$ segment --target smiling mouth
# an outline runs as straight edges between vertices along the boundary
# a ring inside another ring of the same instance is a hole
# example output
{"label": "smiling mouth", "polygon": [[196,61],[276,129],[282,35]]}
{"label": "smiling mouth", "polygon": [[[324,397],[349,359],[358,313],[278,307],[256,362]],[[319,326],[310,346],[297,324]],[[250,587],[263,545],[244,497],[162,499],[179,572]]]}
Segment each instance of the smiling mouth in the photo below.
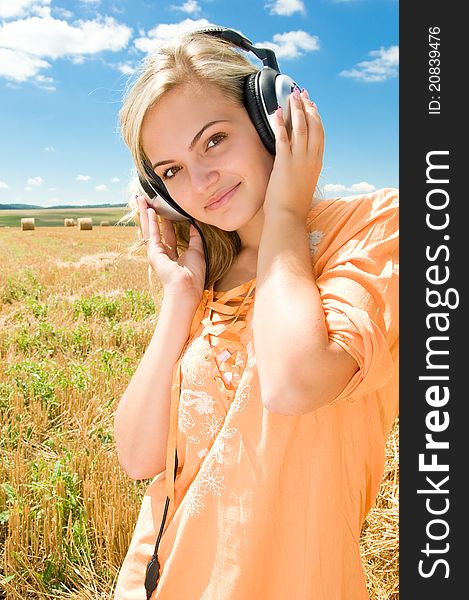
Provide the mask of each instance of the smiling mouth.
{"label": "smiling mouth", "polygon": [[232,197],[237,190],[240,185],[240,182],[231,188],[230,188],[217,199],[209,203],[205,208],[209,210],[214,210],[228,203],[228,202]]}

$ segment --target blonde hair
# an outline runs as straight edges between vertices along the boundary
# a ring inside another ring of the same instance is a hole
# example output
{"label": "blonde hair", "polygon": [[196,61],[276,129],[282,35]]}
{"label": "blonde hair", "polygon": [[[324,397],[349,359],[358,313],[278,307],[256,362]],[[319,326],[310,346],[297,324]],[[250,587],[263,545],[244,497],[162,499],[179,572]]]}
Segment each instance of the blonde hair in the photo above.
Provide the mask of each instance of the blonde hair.
{"label": "blonde hair", "polygon": [[[178,86],[189,83],[196,86],[216,85],[223,93],[225,97],[243,106],[244,102],[244,81],[247,76],[259,70],[247,59],[242,50],[238,50],[231,44],[211,35],[192,32],[184,35],[173,42],[163,47],[145,59],[135,81],[126,93],[120,115],[120,123],[122,136],[132,155],[138,174],[145,176],[143,163],[146,158],[141,143],[141,131],[144,118],[148,110],[157,103],[164,94]],[[207,246],[208,262],[207,286],[210,287],[228,271],[241,248],[240,238],[236,231],[232,232],[224,231],[214,226],[199,222]],[[174,222],[179,250],[187,248],[189,240],[189,222]],[[137,215],[132,199],[129,204],[131,218]]]}

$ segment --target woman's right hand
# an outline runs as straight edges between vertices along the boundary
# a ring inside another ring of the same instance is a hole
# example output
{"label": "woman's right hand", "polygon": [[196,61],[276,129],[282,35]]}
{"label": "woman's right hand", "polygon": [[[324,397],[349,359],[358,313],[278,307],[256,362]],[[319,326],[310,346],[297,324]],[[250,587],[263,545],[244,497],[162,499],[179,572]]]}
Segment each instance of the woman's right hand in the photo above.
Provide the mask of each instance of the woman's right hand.
{"label": "woman's right hand", "polygon": [[194,301],[199,302],[203,295],[206,269],[202,239],[195,227],[191,223],[189,245],[184,253],[178,256],[176,235],[173,224],[170,220],[161,217],[162,227],[161,233],[155,210],[149,206],[143,196],[138,196],[137,200],[142,238],[146,241],[148,261],[160,280],[165,294],[181,294],[194,296]]}

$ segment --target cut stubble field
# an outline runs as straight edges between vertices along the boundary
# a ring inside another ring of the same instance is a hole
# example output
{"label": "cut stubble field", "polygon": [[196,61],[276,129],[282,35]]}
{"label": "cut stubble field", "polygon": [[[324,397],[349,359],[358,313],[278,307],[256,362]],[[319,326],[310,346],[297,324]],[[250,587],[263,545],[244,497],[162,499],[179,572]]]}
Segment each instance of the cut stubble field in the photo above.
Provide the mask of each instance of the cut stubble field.
{"label": "cut stubble field", "polygon": [[[89,231],[60,227],[42,227],[30,232],[11,227],[0,229],[0,364],[0,414],[1,436],[0,461],[0,598],[7,600],[67,599],[86,600],[111,599],[117,573],[126,552],[148,481],[133,482],[118,465],[113,436],[113,415],[118,402],[150,340],[157,320],[162,291],[156,282],[150,288],[146,257],[127,255],[128,248],[137,240],[135,227],[96,227]],[[379,496],[363,527],[360,546],[370,597],[374,600],[398,600],[398,426],[397,421],[388,443],[386,469]]]}
{"label": "cut stubble field", "polygon": [[79,218],[91,218],[93,225],[99,226],[102,221],[108,221],[110,225],[115,225],[127,212],[126,208],[122,207],[111,207],[95,208],[78,207],[58,209],[54,208],[34,209],[22,209],[0,210],[0,228],[5,227],[20,227],[22,218],[35,218],[35,227],[63,227],[65,219],[74,219],[75,221]]}

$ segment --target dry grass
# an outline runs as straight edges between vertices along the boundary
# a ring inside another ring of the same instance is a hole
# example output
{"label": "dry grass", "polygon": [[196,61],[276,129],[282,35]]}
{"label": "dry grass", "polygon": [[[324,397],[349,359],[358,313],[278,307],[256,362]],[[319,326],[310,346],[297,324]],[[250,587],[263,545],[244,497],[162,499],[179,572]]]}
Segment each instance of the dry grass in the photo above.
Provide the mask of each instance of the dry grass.
{"label": "dry grass", "polygon": [[[112,432],[113,411],[152,335],[159,307],[148,290],[146,260],[127,257],[121,253],[135,240],[135,228],[102,227],[86,233],[70,228],[38,228],[28,236],[18,228],[1,231],[0,252],[3,258],[0,280],[0,361],[4,368],[0,374],[0,596],[8,600],[68,599],[83,600],[111,600],[117,572],[128,546],[147,482],[132,482],[118,466]],[[378,499],[363,528],[361,548],[371,599],[394,600],[398,597],[397,513],[398,493],[398,424],[388,442],[387,468]]]}
{"label": "dry grass", "polygon": [[362,529],[360,544],[360,549],[370,597],[373,600],[399,600],[399,557],[398,553],[399,533],[399,426],[397,418],[394,424],[387,442],[385,471],[377,499],[369,513]]}

